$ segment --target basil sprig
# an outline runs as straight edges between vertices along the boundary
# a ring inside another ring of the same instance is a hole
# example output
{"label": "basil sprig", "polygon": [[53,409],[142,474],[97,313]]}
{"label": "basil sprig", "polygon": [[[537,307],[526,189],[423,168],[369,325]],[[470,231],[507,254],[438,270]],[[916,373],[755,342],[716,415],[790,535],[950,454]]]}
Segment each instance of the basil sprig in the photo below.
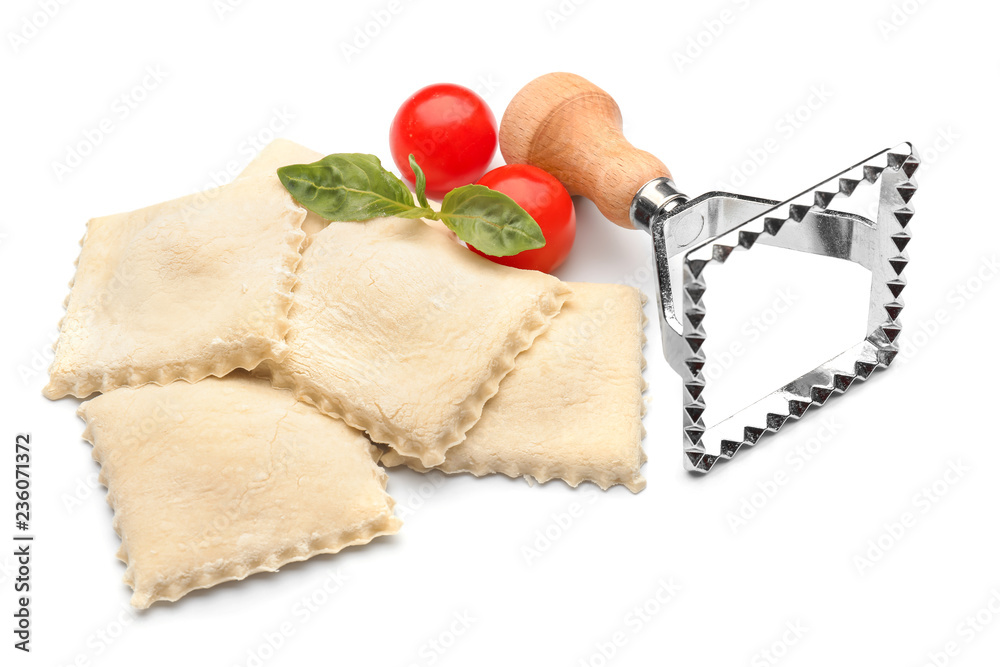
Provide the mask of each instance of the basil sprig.
{"label": "basil sprig", "polygon": [[382,217],[425,218],[441,221],[462,240],[484,253],[495,256],[506,256],[545,246],[545,239],[539,226],[528,213],[508,196],[481,185],[467,185],[448,192],[443,199],[440,213],[431,209],[426,197],[426,178],[413,156],[408,157],[415,175],[417,204],[407,186],[396,176],[382,167],[380,160],[375,155],[351,153],[330,155],[314,163],[280,167],[277,173],[282,184],[302,206],[330,221],[361,221]]}

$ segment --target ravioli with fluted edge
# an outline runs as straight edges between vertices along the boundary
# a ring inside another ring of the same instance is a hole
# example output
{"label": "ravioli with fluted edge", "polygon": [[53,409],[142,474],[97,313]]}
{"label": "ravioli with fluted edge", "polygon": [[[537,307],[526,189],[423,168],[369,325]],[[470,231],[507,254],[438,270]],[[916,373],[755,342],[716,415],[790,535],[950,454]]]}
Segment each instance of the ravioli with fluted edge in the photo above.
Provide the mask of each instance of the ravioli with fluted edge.
{"label": "ravioli with fluted edge", "polygon": [[500,266],[476,255],[415,219],[383,218],[362,222],[333,222],[313,236],[301,259],[287,339],[290,352],[282,361],[261,364],[276,386],[290,388],[301,398],[369,433],[372,439],[431,466],[443,462],[446,450],[462,441],[467,430],[478,421],[484,403],[497,392],[500,380],[513,368],[516,355],[528,348],[557,314],[571,290],[554,276]]}
{"label": "ravioli with fluted edge", "polygon": [[92,219],[88,224],[55,350],[44,395],[52,400],[69,394],[80,398],[119,387],[221,376],[237,368],[252,369],[265,359],[281,359],[287,351],[284,341],[300,245],[306,236],[300,228],[307,212],[298,206],[274,176],[242,179],[223,187],[122,214]]}
{"label": "ravioli with fluted edge", "polygon": [[83,403],[78,412],[86,423],[84,438],[93,443],[93,456],[101,465],[100,481],[108,487],[108,501],[115,513],[114,526],[122,541],[118,556],[127,564],[125,582],[134,589],[132,605],[144,609],[159,600],[174,601],[191,591],[278,568],[284,564],[370,542],[375,537],[396,533],[402,524],[393,514],[394,500],[385,492],[386,474],[376,463],[377,451],[361,433],[299,401],[288,391],[274,388],[262,380],[235,373],[223,379],[211,378],[192,384],[181,381],[162,386],[117,389]]}
{"label": "ravioli with fluted edge", "polygon": [[[576,487],[581,481],[592,481],[604,489],[619,483],[636,493],[647,484],[639,470],[646,458],[642,447],[645,382],[642,378],[645,317],[642,308],[644,297],[637,289],[623,285],[570,283],[573,293],[549,329],[516,359],[514,370],[502,380],[497,394],[485,406],[481,417],[462,443],[447,451],[445,461],[433,467],[447,473],[467,472],[480,476],[498,472],[512,477],[525,476],[544,482],[557,477]],[[406,465],[424,473],[429,469],[417,460],[389,450],[380,461],[387,466]]]}

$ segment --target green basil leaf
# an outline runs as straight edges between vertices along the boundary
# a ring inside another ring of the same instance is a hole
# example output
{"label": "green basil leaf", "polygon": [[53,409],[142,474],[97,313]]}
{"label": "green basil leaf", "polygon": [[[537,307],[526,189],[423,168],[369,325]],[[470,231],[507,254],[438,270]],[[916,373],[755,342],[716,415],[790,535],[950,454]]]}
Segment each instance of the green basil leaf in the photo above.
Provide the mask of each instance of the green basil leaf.
{"label": "green basil leaf", "polygon": [[409,154],[409,163],[415,175],[415,187],[417,199],[420,206],[426,209],[430,207],[425,194],[426,186],[426,178],[424,173],[417,163],[413,154]]}
{"label": "green basil leaf", "polygon": [[330,155],[312,164],[289,165],[278,169],[279,179],[294,198],[304,207],[331,221],[360,221],[374,218],[395,216],[410,218],[421,218],[426,212],[414,205],[412,193],[398,177],[384,169],[376,156],[367,154],[347,153]]}
{"label": "green basil leaf", "polygon": [[461,239],[484,253],[495,256],[510,256],[526,250],[539,248],[545,246],[545,238],[539,226],[529,214],[508,196],[482,185],[467,185],[450,191],[443,199],[438,218]]}

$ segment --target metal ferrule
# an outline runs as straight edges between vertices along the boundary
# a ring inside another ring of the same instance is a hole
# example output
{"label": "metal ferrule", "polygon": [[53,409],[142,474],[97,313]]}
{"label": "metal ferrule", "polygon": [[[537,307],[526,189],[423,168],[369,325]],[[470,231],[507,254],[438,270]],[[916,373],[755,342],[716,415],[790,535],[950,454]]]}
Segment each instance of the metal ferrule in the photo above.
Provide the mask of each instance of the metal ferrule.
{"label": "metal ferrule", "polygon": [[630,206],[629,216],[634,226],[649,233],[652,222],[656,217],[688,201],[688,197],[676,189],[674,182],[670,178],[660,177],[652,180],[643,185],[635,195]]}

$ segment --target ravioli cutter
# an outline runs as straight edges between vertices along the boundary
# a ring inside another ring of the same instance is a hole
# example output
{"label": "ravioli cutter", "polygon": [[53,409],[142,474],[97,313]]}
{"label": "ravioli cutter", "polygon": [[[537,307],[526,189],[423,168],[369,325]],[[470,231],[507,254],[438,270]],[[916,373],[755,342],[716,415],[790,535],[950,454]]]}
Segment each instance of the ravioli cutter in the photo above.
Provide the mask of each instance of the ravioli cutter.
{"label": "ravioli cutter", "polygon": [[[683,447],[685,468],[696,473],[708,473],[719,461],[731,459],[741,450],[838,394],[880,369],[888,367],[897,354],[905,269],[916,185],[913,177],[920,160],[909,142],[879,152],[790,199],[779,201],[715,191],[691,199],[678,190],[666,166],[656,157],[631,145],[623,136],[621,110],[609,94],[580,76],[554,72],[533,80],[517,93],[503,116],[499,132],[500,148],[508,163],[532,164],[556,176],[570,192],[590,198],[605,216],[622,227],[644,230],[652,237],[663,353],[671,367],[681,376],[683,385]],[[706,266],[725,262],[734,250],[749,250],[757,243],[853,261],[872,273],[866,336],[854,346],[709,428],[702,418],[706,406],[704,365]],[[855,204],[864,190],[877,199],[877,206],[866,209]]]}

